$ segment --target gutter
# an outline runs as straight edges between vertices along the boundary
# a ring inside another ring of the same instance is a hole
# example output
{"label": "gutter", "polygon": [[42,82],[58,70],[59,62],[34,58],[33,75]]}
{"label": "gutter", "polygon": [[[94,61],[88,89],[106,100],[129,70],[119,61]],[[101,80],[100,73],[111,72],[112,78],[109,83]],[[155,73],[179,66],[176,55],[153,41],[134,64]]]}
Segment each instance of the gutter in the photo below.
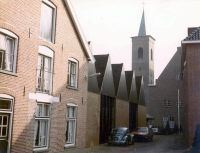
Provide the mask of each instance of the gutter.
{"label": "gutter", "polygon": [[67,10],[69,11],[70,16],[72,20],[78,35],[82,44],[84,49],[89,61],[91,61],[93,64],[95,61],[95,59],[91,52],[90,47],[89,49],[88,42],[86,40],[85,36],[82,30],[78,20],[77,18],[74,10],[70,0],[63,0],[66,6],[67,6]]}

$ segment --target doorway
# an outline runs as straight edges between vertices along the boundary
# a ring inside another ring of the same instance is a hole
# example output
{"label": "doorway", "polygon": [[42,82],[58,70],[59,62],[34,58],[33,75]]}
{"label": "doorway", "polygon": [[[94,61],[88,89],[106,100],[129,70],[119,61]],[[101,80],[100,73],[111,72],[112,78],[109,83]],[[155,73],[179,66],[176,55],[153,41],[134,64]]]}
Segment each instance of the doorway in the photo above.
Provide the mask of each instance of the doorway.
{"label": "doorway", "polygon": [[0,153],[9,153],[10,151],[11,134],[12,120],[13,114],[14,98],[8,95],[4,94],[0,94]]}
{"label": "doorway", "polygon": [[99,142],[100,144],[108,142],[107,141],[109,136],[112,129],[113,128],[115,127],[115,98],[114,98],[107,96],[101,95],[101,99],[100,114],[100,140]]}
{"label": "doorway", "polygon": [[130,132],[134,131],[137,126],[137,104],[130,102],[129,103],[129,128]]}

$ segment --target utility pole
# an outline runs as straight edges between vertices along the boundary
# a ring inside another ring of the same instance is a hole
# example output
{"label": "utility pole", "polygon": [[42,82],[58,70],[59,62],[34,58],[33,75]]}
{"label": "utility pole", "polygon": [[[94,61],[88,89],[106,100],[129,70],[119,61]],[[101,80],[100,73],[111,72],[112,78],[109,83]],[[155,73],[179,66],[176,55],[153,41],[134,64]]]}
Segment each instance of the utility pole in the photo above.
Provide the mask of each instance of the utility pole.
{"label": "utility pole", "polygon": [[179,88],[178,91],[178,130],[180,134],[180,121],[179,108],[179,104],[180,106],[179,101]]}

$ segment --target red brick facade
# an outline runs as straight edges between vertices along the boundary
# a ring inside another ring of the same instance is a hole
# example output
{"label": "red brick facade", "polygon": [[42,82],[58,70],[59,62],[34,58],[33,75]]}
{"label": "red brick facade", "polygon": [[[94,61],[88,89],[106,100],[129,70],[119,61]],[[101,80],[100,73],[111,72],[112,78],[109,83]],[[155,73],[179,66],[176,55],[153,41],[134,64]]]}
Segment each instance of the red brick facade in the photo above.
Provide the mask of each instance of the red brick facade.
{"label": "red brick facade", "polygon": [[[65,143],[66,117],[66,106],[69,102],[79,106],[77,107],[76,134],[76,142],[74,148],[81,148],[85,146],[86,124],[87,96],[87,79],[84,78],[88,73],[88,61],[82,44],[72,21],[72,18],[62,0],[50,0],[56,7],[55,34],[55,42],[53,43],[47,41],[41,38],[39,34],[40,32],[41,8],[42,0],[36,1],[29,0],[13,1],[14,0],[8,1],[0,0],[1,5],[0,28],[8,30],[18,36],[18,45],[16,73],[10,74],[0,71],[0,94],[6,94],[14,97],[15,104],[14,105],[13,125],[11,139],[11,152],[33,152],[35,117],[37,102],[35,99],[30,99],[29,94],[31,93],[36,94],[36,85],[38,58],[38,54],[39,46],[44,46],[49,48],[54,52],[53,71],[54,74],[53,79],[53,97],[56,97],[61,102],[51,103],[50,126],[48,152],[59,152],[71,149],[73,148],[68,148],[64,149]],[[68,58],[75,58],[78,62],[78,81],[77,90],[66,88],[67,84],[68,66]]]}

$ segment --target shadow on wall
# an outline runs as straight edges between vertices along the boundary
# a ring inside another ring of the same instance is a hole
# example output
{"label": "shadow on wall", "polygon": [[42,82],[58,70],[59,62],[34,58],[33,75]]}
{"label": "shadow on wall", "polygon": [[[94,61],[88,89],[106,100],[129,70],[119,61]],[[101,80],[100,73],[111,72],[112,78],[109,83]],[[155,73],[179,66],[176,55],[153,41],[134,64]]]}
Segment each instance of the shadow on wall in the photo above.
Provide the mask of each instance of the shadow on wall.
{"label": "shadow on wall", "polygon": [[[53,86],[53,97],[59,97],[60,102],[45,103],[28,98],[28,93],[24,96],[28,99],[25,104],[27,109],[26,113],[24,113],[17,108],[23,107],[20,103],[20,98],[16,97],[15,106],[17,106],[16,110],[14,106],[14,112],[12,133],[11,152],[21,152],[28,153],[33,152],[34,145],[43,145],[49,146],[49,152],[60,152],[70,150],[68,149],[64,149],[65,144],[66,124],[66,116],[67,104],[71,103],[72,104],[77,105],[76,130],[75,134],[76,136],[75,140],[76,148],[80,148],[85,147],[86,123],[87,99],[87,80],[85,77],[88,73],[88,63],[85,57],[79,63],[80,69],[79,67],[78,85],[76,89],[72,89],[67,87],[67,65],[65,72],[61,73],[64,75],[55,75]],[[42,112],[46,113],[49,107],[49,118],[48,116],[40,118],[36,116]],[[47,124],[50,120],[50,125]],[[50,105],[44,105],[48,103]],[[47,129],[49,129],[49,135]],[[43,110],[41,111],[35,111],[38,110]],[[35,139],[33,138],[35,134]]]}

